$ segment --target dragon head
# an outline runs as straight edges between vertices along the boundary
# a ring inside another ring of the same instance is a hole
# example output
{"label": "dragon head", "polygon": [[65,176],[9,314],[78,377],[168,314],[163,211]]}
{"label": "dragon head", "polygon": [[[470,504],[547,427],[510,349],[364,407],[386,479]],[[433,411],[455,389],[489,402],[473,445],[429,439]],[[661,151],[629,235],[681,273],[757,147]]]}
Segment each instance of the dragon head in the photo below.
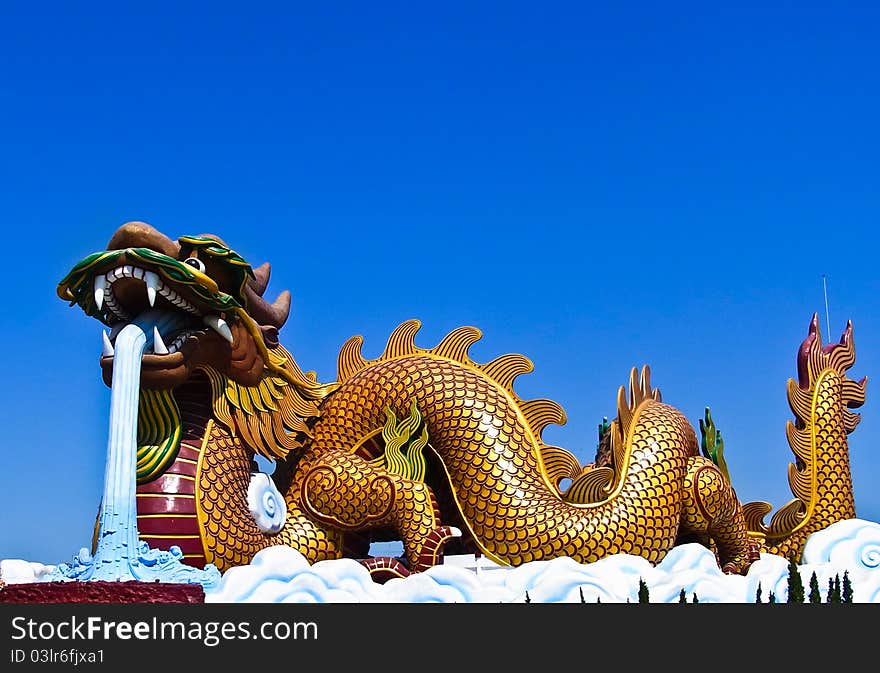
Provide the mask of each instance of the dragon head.
{"label": "dragon head", "polygon": [[[58,285],[58,295],[111,328],[104,335],[104,350],[100,361],[105,383],[111,385],[114,360],[113,345],[117,334],[126,325],[149,311],[155,324],[152,343],[142,357],[141,386],[150,389],[171,389],[185,382],[196,368],[211,367],[242,386],[257,385],[267,370],[289,379],[268,352],[278,346],[278,331],[289,315],[290,293],[284,290],[272,304],[263,299],[271,268],[268,263],[254,269],[216,235],[183,236],[175,242],[144,222],[129,222],[121,226],[110,239],[105,250],[91,254],[76,264]],[[322,391],[313,390],[308,397],[319,398]]]}

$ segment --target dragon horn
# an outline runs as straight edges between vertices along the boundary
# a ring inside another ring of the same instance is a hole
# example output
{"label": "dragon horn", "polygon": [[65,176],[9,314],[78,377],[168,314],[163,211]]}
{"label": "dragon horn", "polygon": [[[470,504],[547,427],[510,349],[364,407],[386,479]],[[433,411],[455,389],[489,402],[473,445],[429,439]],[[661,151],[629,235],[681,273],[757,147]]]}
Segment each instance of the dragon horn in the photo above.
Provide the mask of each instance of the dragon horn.
{"label": "dragon horn", "polygon": [[247,310],[258,324],[279,328],[285,323],[289,316],[291,297],[288,291],[282,291],[272,305],[262,298],[268,284],[271,272],[271,264],[266,262],[253,270],[253,278],[249,279],[245,287],[245,294],[247,301]]}
{"label": "dragon horn", "polygon": [[266,262],[253,270],[254,279],[248,280],[249,284],[256,294],[262,297],[267,287],[271,271],[270,263]]}
{"label": "dragon horn", "polygon": [[260,325],[268,325],[280,329],[289,317],[291,298],[289,291],[285,290],[281,292],[275,302],[270,304],[255,292],[251,285],[246,285],[245,294],[247,301],[247,310],[251,317]]}

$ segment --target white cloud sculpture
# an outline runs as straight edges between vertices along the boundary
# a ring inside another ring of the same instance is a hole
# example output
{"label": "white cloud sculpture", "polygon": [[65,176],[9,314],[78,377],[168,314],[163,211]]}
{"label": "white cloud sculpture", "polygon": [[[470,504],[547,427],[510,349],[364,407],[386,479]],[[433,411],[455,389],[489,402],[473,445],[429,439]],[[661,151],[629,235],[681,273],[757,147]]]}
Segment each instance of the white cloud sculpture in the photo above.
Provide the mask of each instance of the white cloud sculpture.
{"label": "white cloud sculpture", "polygon": [[5,559],[0,562],[0,580],[8,584],[19,583],[29,583],[41,580],[41,578],[54,570],[55,566],[34,562],[17,559]]}
{"label": "white cloud sculpture", "polygon": [[[489,563],[475,570],[450,562],[403,579],[393,579],[381,585],[373,582],[365,568],[353,560],[323,561],[310,565],[302,555],[287,546],[266,548],[248,565],[227,570],[218,587],[205,595],[209,603],[249,602],[326,603],[347,602],[417,603],[428,602],[456,603],[523,602],[527,597],[535,603],[592,602],[614,603],[637,602],[640,578],[648,586],[651,603],[677,603],[683,588],[690,603],[695,593],[701,603],[753,603],[760,584],[764,603],[772,591],[778,603],[787,601],[788,559],[764,553],[744,577],[722,574],[711,551],[696,543],[675,547],[656,567],[639,556],[619,554],[585,565],[566,557],[529,563],[515,568],[502,568]],[[848,574],[853,586],[853,602],[880,603],[880,523],[851,518],[834,524],[808,538],[798,571],[806,588],[815,571],[823,603],[827,599],[828,580]]]}
{"label": "white cloud sculpture", "polygon": [[[515,568],[503,567],[472,557],[448,557],[446,563],[411,576],[377,585],[363,566],[350,558],[310,564],[300,553],[287,546],[270,547],[258,553],[250,564],[226,570],[218,586],[205,594],[207,603],[255,602],[260,603],[515,603],[529,600],[537,603],[594,602],[613,603],[638,602],[639,579],[648,586],[651,603],[677,603],[683,588],[689,603],[695,594],[701,603],[754,603],[759,585],[765,603],[772,591],[778,603],[788,600],[788,559],[764,553],[745,576],[722,574],[711,551],[696,543],[677,546],[656,566],[639,556],[619,554],[585,565],[566,557],[529,563]],[[852,518],[832,525],[808,538],[798,570],[806,590],[815,571],[823,603],[827,598],[829,579],[842,579],[847,572],[853,588],[853,603],[880,603],[880,523]],[[0,579],[8,583],[39,581],[53,567],[11,558],[0,562]]]}

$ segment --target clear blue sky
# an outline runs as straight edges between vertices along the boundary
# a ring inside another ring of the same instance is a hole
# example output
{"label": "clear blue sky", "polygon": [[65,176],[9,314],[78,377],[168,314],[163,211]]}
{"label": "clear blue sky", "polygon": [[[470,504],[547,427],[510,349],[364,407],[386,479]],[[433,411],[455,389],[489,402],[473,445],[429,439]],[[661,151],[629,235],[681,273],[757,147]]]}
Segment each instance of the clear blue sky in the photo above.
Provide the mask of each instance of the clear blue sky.
{"label": "clear blue sky", "polygon": [[[786,380],[796,375],[795,356],[814,310],[825,320],[821,274],[827,274],[831,325],[835,339],[852,318],[857,346],[856,377],[880,374],[880,276],[877,271],[880,98],[876,5],[779,3],[721,8],[695,4],[471,3],[147,4],[133,10],[93,2],[83,14],[64,4],[5,3],[0,11],[0,203],[5,255],[0,493],[0,557],[63,562],[89,541],[103,481],[109,397],[99,375],[100,325],[55,297],[56,284],[79,258],[103,248],[116,227],[128,220],[146,220],[172,237],[215,231],[254,265],[273,262],[269,293],[291,289],[294,309],[281,338],[303,367],[332,380],[339,346],[353,334],[365,335],[365,353],[377,356],[395,325],[414,316],[425,323],[417,342],[430,347],[457,325],[477,325],[485,334],[471,354],[481,362],[510,351],[530,356],[536,369],[516,383],[522,397],[552,397],[565,407],[570,421],[544,435],[587,461],[593,457],[597,422],[615,414],[614,398],[631,367],[649,363],[666,401],[679,407],[695,425],[708,404],[726,439],[726,454],[740,499],[787,503]],[[880,521],[880,394],[870,382],[861,425],[850,438],[858,515]]]}

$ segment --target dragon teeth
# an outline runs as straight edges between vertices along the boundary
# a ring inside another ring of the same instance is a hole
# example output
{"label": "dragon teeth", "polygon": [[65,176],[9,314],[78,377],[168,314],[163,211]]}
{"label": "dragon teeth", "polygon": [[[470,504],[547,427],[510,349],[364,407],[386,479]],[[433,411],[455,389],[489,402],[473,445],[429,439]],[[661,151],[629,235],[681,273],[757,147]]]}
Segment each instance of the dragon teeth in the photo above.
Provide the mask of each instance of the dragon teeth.
{"label": "dragon teeth", "polygon": [[233,340],[233,336],[227,323],[217,315],[205,315],[203,318],[203,322],[214,330],[229,343],[232,344]]}
{"label": "dragon teeth", "polygon": [[119,306],[111,290],[108,290],[105,294],[106,303],[108,311],[117,317],[122,320],[128,320],[130,316]]}
{"label": "dragon teeth", "polygon": [[161,284],[158,276],[155,272],[148,271],[143,272],[143,279],[145,283],[149,305],[152,307],[155,305],[156,296]]}
{"label": "dragon teeth", "polygon": [[177,308],[197,316],[201,315],[200,310],[195,306],[168,286],[164,285],[157,273],[139,268],[132,265],[122,265],[111,270],[102,276],[97,276],[94,281],[94,298],[99,311],[105,306],[115,316],[122,319],[129,318],[115,300],[112,289],[113,282],[121,278],[128,277],[143,280],[146,287],[147,298],[150,307],[155,307],[156,297],[160,295]]}
{"label": "dragon teeth", "polygon": [[159,290],[159,294],[175,306],[179,308],[195,315],[199,315],[198,309],[170,288],[166,286],[162,285]]}
{"label": "dragon teeth", "polygon": [[159,355],[168,355],[168,349],[164,342],[158,329],[158,327],[154,326],[153,333],[153,353]]}
{"label": "dragon teeth", "polygon": [[168,348],[169,354],[173,354],[179,350],[183,343],[193,332],[188,330],[179,334],[174,340]]}
{"label": "dragon teeth", "polygon": [[105,291],[108,286],[108,282],[106,276],[96,276],[94,280],[94,299],[98,310],[102,310]]}
{"label": "dragon teeth", "polygon": [[106,357],[112,357],[114,354],[114,349],[107,332],[102,330],[102,355]]}

